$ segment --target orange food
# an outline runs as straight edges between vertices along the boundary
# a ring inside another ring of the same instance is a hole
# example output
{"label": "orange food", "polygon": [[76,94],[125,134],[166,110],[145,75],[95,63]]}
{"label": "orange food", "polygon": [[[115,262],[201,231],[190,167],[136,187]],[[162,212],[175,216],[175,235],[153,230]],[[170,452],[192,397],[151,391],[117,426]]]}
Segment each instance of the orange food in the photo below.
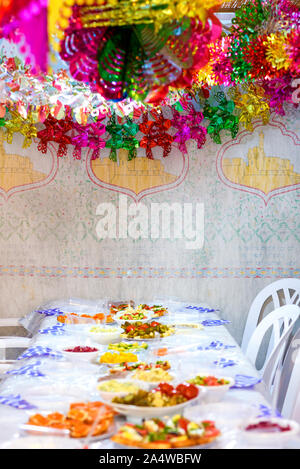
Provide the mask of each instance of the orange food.
{"label": "orange food", "polygon": [[[80,323],[80,318],[84,318],[93,320],[97,323],[102,322],[105,318],[105,314],[103,313],[98,313],[94,315],[84,314],[79,315],[76,313],[69,313],[70,316],[72,316],[72,323],[76,324]],[[61,323],[66,323],[67,321],[67,316],[65,315],[58,315],[57,317],[57,321]],[[111,323],[115,321],[113,319],[110,313],[106,318],[106,323]]]}
{"label": "orange food", "polygon": [[[69,409],[66,416],[57,412],[51,413],[46,416],[40,414],[36,414],[30,417],[27,424],[53,428],[65,429],[69,430],[70,437],[75,438],[82,438],[87,436],[93,429],[92,436],[100,435],[106,432],[113,421],[115,412],[109,407],[100,402],[93,402],[83,403],[79,402],[70,404]],[[94,429],[93,427],[95,421],[98,421]]]}
{"label": "orange food", "polygon": [[168,352],[168,348],[164,347],[166,348],[161,348],[154,352],[157,356],[163,356],[167,354]]}

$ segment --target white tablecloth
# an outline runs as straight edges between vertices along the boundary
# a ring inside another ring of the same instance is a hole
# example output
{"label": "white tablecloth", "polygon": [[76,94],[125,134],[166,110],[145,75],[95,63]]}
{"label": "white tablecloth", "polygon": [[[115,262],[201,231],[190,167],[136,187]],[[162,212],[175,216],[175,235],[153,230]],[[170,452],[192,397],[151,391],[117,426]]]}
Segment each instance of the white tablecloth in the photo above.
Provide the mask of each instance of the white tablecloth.
{"label": "white tablecloth", "polygon": [[[54,302],[39,310],[45,313],[34,312],[23,320],[34,329],[34,323],[38,324],[38,328],[31,340],[29,350],[33,350],[34,356],[18,359],[9,371],[15,370],[16,374],[9,373],[0,386],[0,399],[11,398],[11,401],[0,405],[0,445],[21,436],[19,426],[27,421],[29,414],[44,411],[66,411],[70,402],[101,400],[97,388],[97,381],[100,375],[105,373],[106,366],[84,361],[72,361],[60,356],[60,351],[68,346],[83,345],[93,345],[80,326],[61,326],[52,310],[57,307],[60,311],[76,312],[80,311],[93,312],[93,303],[78,300],[74,302]],[[191,322],[204,323],[204,330],[192,330],[186,329],[181,333],[151,343],[147,351],[139,354],[141,361],[154,361],[158,358],[152,353],[156,347],[167,347],[170,353],[162,359],[169,359],[173,371],[180,380],[204,371],[236,378],[241,375],[247,377],[260,378],[259,374],[242,352],[239,346],[226,328],[226,317],[224,324],[218,324],[223,314],[203,304],[197,305],[172,302],[167,304],[170,314],[162,318],[161,322],[173,324]],[[244,448],[250,445],[240,437],[238,426],[243,419],[260,416],[277,415],[271,408],[264,386],[261,382],[253,387],[230,389],[220,402],[212,404],[201,404],[201,401],[192,407],[186,409],[185,415],[194,419],[208,418],[213,419],[222,431],[222,436],[211,448]],[[117,447],[109,438],[95,443],[93,447],[109,449]],[[15,408],[14,398],[24,400],[35,408],[29,409]],[[295,439],[281,447],[300,447],[300,441]],[[94,311],[101,310],[99,301],[95,306]],[[100,346],[103,351],[107,351],[107,346]],[[48,355],[38,355],[48,351]]]}

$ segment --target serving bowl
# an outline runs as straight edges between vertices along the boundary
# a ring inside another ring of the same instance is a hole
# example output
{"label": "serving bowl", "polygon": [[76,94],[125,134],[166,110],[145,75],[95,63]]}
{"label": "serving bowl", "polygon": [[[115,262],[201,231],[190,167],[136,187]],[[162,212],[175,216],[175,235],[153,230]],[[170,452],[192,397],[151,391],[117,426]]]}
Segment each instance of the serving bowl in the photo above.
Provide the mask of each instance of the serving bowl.
{"label": "serving bowl", "polygon": [[[121,379],[123,378],[117,379],[111,378],[101,382],[97,385],[97,389],[100,394],[101,398],[102,398],[107,401],[111,401],[114,397],[122,397],[129,393],[134,392],[135,392],[139,389],[143,389],[147,390],[148,386],[137,382],[130,379]],[[101,387],[104,383],[111,381],[121,384],[119,385],[127,384],[132,386],[135,388],[131,391],[126,390],[120,391],[102,391],[102,390],[98,388]]]}
{"label": "serving bowl", "polygon": [[102,325],[100,326],[94,326],[90,328],[87,332],[92,341],[99,343],[103,345],[106,345],[110,343],[114,343],[119,341],[121,337],[121,335],[123,331],[120,327]]}
{"label": "serving bowl", "polygon": [[[250,444],[260,446],[279,446],[286,443],[290,439],[297,436],[299,433],[300,425],[295,421],[277,417],[261,417],[259,418],[255,418],[244,420],[239,426],[242,438]],[[263,423],[267,423],[268,427],[261,427],[257,429],[247,430],[248,426],[255,426]],[[283,428],[289,428],[288,430],[282,431],[276,430],[276,426]],[[274,425],[273,432],[270,428],[270,425]]]}
{"label": "serving bowl", "polygon": [[131,419],[146,419],[163,417],[167,416],[171,416],[175,414],[181,414],[184,409],[189,406],[193,405],[200,397],[200,392],[199,395],[194,398],[177,405],[173,406],[156,407],[140,406],[131,405],[114,403],[109,399],[103,399],[103,402],[110,406],[117,412],[120,414],[125,415]]}
{"label": "serving bowl", "polygon": [[[101,351],[101,350],[96,347],[91,346],[91,348],[95,348],[98,350],[93,351],[89,351],[73,352],[71,349],[76,347],[66,347],[62,349],[61,350],[61,354],[62,353],[64,357],[73,361],[83,360],[90,361],[94,361],[97,357]],[[86,345],[83,345],[82,348],[87,347]]]}
{"label": "serving bowl", "polygon": [[146,316],[142,319],[120,319],[125,315],[129,315],[134,313],[127,312],[125,311],[121,311],[115,315],[114,318],[117,324],[122,324],[126,322],[135,324],[136,322],[145,323],[151,320],[153,316],[153,313],[151,312],[143,312],[143,315]]}
{"label": "serving bowl", "polygon": [[219,379],[223,379],[228,382],[228,384],[218,385],[217,386],[199,385],[194,383],[197,387],[203,391],[202,395],[203,399],[202,399],[204,403],[211,403],[220,401],[228,391],[234,384],[235,382],[234,378],[226,376],[213,374],[203,373],[200,372],[195,375],[188,378],[185,380],[188,382],[197,376],[213,376]]}

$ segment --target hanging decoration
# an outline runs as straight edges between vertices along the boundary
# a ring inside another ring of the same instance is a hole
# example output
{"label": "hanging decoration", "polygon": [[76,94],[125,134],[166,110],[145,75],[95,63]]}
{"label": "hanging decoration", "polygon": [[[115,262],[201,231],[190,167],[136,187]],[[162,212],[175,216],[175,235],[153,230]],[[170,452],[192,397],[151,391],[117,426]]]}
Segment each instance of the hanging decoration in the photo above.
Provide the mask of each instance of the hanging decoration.
{"label": "hanging decoration", "polygon": [[201,69],[208,61],[207,45],[220,37],[222,28],[219,21],[210,10],[206,10],[205,6],[212,7],[220,1],[196,1],[191,7],[187,1],[160,2],[156,1],[119,2],[111,1],[104,2],[98,1],[93,6],[82,1],[80,6],[74,4],[71,9],[72,13],[68,19],[69,25],[64,31],[64,36],[60,44],[60,54],[62,59],[69,64],[70,73],[75,78],[89,84],[92,90],[98,92],[107,100],[122,100],[129,96],[136,100],[156,102],[166,96],[170,86],[177,88],[185,88],[192,84],[192,71]]}
{"label": "hanging decoration", "polygon": [[[139,147],[144,150],[148,158],[154,159],[154,148],[162,148],[162,157],[168,157],[174,144],[185,154],[189,140],[195,140],[199,150],[204,145],[208,134],[219,145],[224,137],[235,138],[240,127],[253,131],[253,121],[259,119],[266,125],[272,113],[283,115],[300,104],[293,102],[295,82],[300,77],[300,7],[290,0],[250,0],[236,12],[229,33],[221,35],[221,26],[214,14],[219,0],[190,2],[184,1],[136,0],[134,10],[130,1],[49,0],[48,13],[54,22],[54,9],[60,18],[60,54],[69,69],[42,75],[16,57],[0,56],[0,125],[7,142],[11,143],[16,132],[24,136],[23,148],[27,147],[35,140],[41,153],[46,154],[50,141],[56,145],[59,157],[65,156],[70,145],[74,159],[81,160],[83,148],[92,151],[91,159],[99,158],[101,149],[109,147],[111,160],[116,161],[118,148],[127,149],[129,159],[135,158]],[[45,6],[46,0],[8,2],[0,17],[0,37],[10,34],[12,25],[26,13],[28,19],[34,5]],[[9,14],[14,14],[14,19],[7,23]],[[120,15],[120,7],[127,8],[124,14]]]}
{"label": "hanging decoration", "polygon": [[270,108],[263,88],[257,85],[251,84],[249,86],[245,85],[240,88],[236,87],[232,88],[229,92],[229,96],[231,96],[237,110],[239,111],[239,123],[243,125],[246,129],[252,132],[253,128],[252,122],[256,119],[261,119],[264,125],[268,124],[270,117]]}
{"label": "hanging decoration", "polygon": [[74,123],[73,128],[77,134],[70,138],[72,146],[74,144],[73,157],[80,160],[81,158],[81,152],[82,148],[89,148],[93,150],[91,158],[92,160],[97,159],[100,155],[100,149],[104,148],[106,144],[105,140],[101,136],[106,133],[106,128],[102,121],[105,117],[104,115],[99,118],[97,122],[88,124],[84,126],[79,124],[76,122]]}
{"label": "hanging decoration", "polygon": [[207,132],[206,128],[201,125],[204,117],[202,112],[196,112],[192,104],[188,104],[184,101],[180,104],[182,104],[183,110],[188,113],[182,114],[176,109],[173,110],[173,118],[171,122],[172,127],[176,128],[177,131],[173,137],[173,141],[177,143],[180,151],[185,154],[187,153],[186,143],[191,139],[197,141],[197,148],[200,149],[205,144]]}
{"label": "hanging decoration", "polygon": [[205,102],[203,114],[205,119],[207,119],[210,121],[208,126],[207,131],[215,143],[220,144],[221,140],[220,132],[223,130],[228,130],[230,133],[232,138],[234,139],[238,133],[239,127],[239,121],[238,116],[233,114],[235,106],[234,102],[231,100],[227,100],[226,96],[224,92],[217,92],[214,97],[214,98],[217,103],[216,105],[212,105],[207,102]]}
{"label": "hanging decoration", "polygon": [[137,151],[139,144],[138,140],[134,137],[139,130],[138,125],[128,118],[124,124],[118,124],[116,121],[116,117],[117,116],[113,115],[106,126],[106,130],[111,136],[106,142],[106,147],[111,149],[110,155],[110,159],[117,162],[117,149],[124,149],[128,151],[128,159],[130,160],[136,157]]}
{"label": "hanging decoration", "polygon": [[162,112],[152,111],[151,116],[154,120],[148,118],[148,113],[144,113],[142,118],[142,122],[139,126],[139,130],[145,135],[140,142],[140,147],[145,148],[146,152],[146,156],[150,159],[154,159],[152,149],[157,146],[163,149],[163,156],[164,158],[170,153],[171,149],[171,145],[173,141],[173,136],[167,132],[170,128],[172,124],[171,119],[165,119]]}
{"label": "hanging decoration", "polygon": [[60,158],[67,154],[67,145],[71,144],[71,137],[67,135],[69,131],[73,128],[72,121],[69,117],[59,120],[55,119],[50,113],[44,122],[45,129],[41,130],[37,133],[37,137],[40,141],[38,145],[38,150],[45,154],[47,153],[48,147],[48,143],[51,142],[58,143],[58,150],[57,154]]}

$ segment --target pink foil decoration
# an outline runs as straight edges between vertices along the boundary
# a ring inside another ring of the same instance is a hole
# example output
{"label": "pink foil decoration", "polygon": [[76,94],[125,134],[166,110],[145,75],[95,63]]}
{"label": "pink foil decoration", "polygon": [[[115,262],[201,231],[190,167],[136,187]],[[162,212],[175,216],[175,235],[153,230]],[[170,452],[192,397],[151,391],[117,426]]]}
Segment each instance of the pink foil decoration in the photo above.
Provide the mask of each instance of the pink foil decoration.
{"label": "pink foil decoration", "polygon": [[[288,73],[281,77],[273,79],[269,81],[263,81],[261,86],[265,89],[265,94],[269,99],[269,105],[271,109],[275,112],[280,115],[285,115],[284,104],[287,103],[292,103],[292,95],[296,89],[292,85],[294,78],[290,73]],[[294,106],[298,106],[296,103]]]}
{"label": "pink foil decoration", "polygon": [[[93,151],[91,159],[93,160],[99,158],[100,149],[104,148],[106,142],[100,137],[106,132],[106,128],[104,124],[100,121],[83,126],[77,123],[74,123],[74,129],[79,133],[71,138],[71,142],[75,147],[73,153],[73,157],[77,159],[81,159],[81,148],[87,147],[94,150]],[[105,118],[105,116],[102,117],[101,120]]]}
{"label": "pink foil decoration", "polygon": [[[174,142],[178,142],[178,147],[182,153],[187,154],[186,142],[191,139],[196,140],[198,149],[202,147],[206,141],[207,132],[206,128],[200,125],[203,120],[203,114],[200,112],[196,112],[194,108],[190,105],[188,110],[188,114],[180,114],[177,110],[173,110],[172,126],[179,130],[177,132],[174,136]],[[183,107],[187,109],[187,105]]]}

